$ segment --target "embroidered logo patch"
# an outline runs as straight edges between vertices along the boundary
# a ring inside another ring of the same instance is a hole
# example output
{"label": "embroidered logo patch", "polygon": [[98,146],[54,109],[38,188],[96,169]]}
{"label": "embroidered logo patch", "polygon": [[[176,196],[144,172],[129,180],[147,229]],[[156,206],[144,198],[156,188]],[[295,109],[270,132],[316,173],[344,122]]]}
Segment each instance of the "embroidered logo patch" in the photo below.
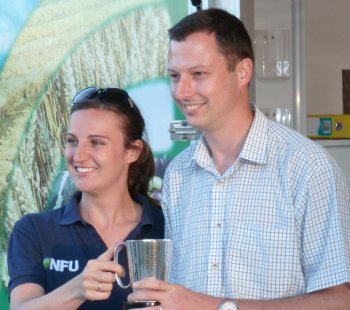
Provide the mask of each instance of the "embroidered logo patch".
{"label": "embroidered logo patch", "polygon": [[55,270],[53,271],[62,272],[67,271],[74,272],[78,270],[79,268],[79,261],[77,260],[72,260],[66,261],[68,260],[61,260],[47,257],[43,259],[43,265],[44,269]]}

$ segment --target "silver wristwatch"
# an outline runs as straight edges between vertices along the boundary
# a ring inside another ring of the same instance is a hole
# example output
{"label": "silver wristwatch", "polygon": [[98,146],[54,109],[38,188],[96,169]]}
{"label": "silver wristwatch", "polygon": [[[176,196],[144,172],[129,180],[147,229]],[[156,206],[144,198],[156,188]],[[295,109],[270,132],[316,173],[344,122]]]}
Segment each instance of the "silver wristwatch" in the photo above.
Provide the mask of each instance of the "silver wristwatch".
{"label": "silver wristwatch", "polygon": [[237,303],[233,300],[231,299],[223,299],[218,308],[218,310],[239,310]]}

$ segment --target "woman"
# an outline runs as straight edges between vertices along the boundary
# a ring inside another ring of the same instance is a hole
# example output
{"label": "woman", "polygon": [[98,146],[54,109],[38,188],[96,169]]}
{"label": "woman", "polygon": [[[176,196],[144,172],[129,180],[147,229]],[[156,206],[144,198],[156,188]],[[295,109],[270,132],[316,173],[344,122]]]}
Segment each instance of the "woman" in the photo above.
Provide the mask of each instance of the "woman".
{"label": "woman", "polygon": [[[154,160],[149,145],[143,140],[145,125],[144,120],[138,108],[125,91],[117,88],[98,89],[93,86],[81,91],[75,96],[71,110],[70,123],[66,136],[65,157],[69,173],[78,190],[65,207],[46,212],[26,215],[16,223],[11,236],[8,249],[8,264],[10,276],[9,291],[11,309],[99,309],[120,309],[131,289],[121,289],[115,283],[115,274],[122,276],[127,272],[126,255],[125,251],[120,256],[120,265],[113,262],[113,249],[120,240],[154,238],[163,238],[164,222],[163,215],[157,201],[148,196],[148,186],[154,172]],[[129,282],[129,277],[126,273],[125,282]]]}

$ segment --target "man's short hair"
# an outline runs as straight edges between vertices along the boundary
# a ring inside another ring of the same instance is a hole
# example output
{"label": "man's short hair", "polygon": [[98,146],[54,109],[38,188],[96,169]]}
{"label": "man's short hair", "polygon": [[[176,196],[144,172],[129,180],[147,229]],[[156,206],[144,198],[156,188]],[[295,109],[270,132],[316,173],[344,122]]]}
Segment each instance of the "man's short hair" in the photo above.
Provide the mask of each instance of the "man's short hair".
{"label": "man's short hair", "polygon": [[254,56],[251,39],[243,23],[235,16],[222,9],[215,8],[211,8],[206,10],[201,10],[186,16],[170,29],[168,31],[170,40],[179,41],[183,41],[191,34],[199,32],[204,32],[210,34],[214,33],[219,50],[227,59],[228,69],[232,72],[235,68],[237,62],[245,58],[250,58],[254,63]]}

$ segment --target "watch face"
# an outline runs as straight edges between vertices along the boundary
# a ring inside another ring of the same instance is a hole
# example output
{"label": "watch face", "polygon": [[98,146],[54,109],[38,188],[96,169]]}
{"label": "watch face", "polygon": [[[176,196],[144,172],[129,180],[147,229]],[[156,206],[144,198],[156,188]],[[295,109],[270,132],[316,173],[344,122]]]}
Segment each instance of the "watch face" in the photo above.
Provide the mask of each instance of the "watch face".
{"label": "watch face", "polygon": [[222,305],[221,309],[224,310],[238,310],[238,308],[235,302],[229,301],[225,301]]}

